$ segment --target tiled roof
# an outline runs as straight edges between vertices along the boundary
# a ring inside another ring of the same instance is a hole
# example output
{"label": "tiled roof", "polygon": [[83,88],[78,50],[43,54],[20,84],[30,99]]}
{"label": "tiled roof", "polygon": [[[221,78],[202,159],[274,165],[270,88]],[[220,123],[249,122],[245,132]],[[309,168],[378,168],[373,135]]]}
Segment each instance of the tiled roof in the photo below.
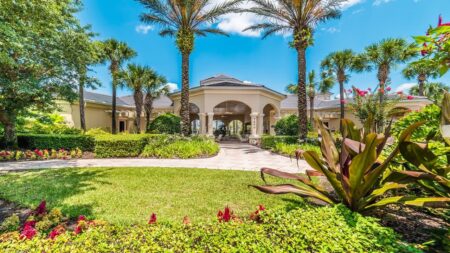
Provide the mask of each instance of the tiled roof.
{"label": "tiled roof", "polygon": [[[156,108],[165,108],[170,107],[173,105],[173,101],[167,96],[165,95],[161,95],[160,97],[155,99],[153,102],[153,107]],[[128,95],[130,96],[126,96],[120,97],[121,100],[131,106],[135,106],[135,104],[134,99],[132,95]]]}
{"label": "tiled roof", "polygon": [[[98,103],[102,104],[106,104],[111,105],[112,103],[112,96],[98,93],[93,92],[85,91],[84,95],[85,101],[90,102]],[[120,97],[118,97],[117,100],[117,106],[130,106],[130,104],[126,103],[127,102],[122,101]],[[134,104],[132,105],[133,107],[134,105]]]}

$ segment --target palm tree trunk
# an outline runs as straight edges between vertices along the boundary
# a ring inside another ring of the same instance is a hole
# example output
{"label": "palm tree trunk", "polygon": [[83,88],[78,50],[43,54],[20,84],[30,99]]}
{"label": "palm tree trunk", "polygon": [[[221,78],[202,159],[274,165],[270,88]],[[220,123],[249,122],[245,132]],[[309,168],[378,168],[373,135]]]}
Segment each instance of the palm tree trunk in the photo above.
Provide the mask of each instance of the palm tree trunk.
{"label": "palm tree trunk", "polygon": [[342,121],[345,117],[345,105],[344,88],[344,83],[342,78],[341,77],[339,81],[340,99],[340,132],[343,133],[343,128]]}
{"label": "palm tree trunk", "polygon": [[116,105],[117,93],[117,88],[115,84],[115,82],[113,79],[112,92],[112,130],[112,134],[116,134],[117,133],[116,116]]}
{"label": "palm tree trunk", "polygon": [[314,129],[314,96],[310,96],[310,124],[312,129]]}
{"label": "palm tree trunk", "polygon": [[190,134],[190,130],[189,107],[189,57],[189,53],[182,53],[182,80],[181,103],[181,109],[180,114],[182,123],[181,127],[181,131],[183,135],[187,136]]}
{"label": "palm tree trunk", "polygon": [[145,98],[144,107],[146,114],[146,131],[149,127],[149,125],[151,121],[151,117],[153,108],[153,97],[148,93],[147,93]]}
{"label": "palm tree trunk", "polygon": [[424,87],[426,79],[426,75],[425,74],[421,74],[418,76],[419,92],[419,96],[424,96]]}
{"label": "palm tree trunk", "polygon": [[379,68],[378,72],[379,88],[381,92],[379,92],[379,108],[380,112],[379,114],[379,118],[375,120],[376,128],[378,133],[380,133],[384,132],[384,121],[385,121],[384,117],[385,111],[384,113],[385,107],[384,109],[383,103],[385,95],[385,88],[389,75],[389,71],[390,73],[389,67],[382,64]]}
{"label": "palm tree trunk", "polygon": [[297,48],[298,64],[298,93],[297,91],[298,99],[298,124],[299,136],[300,140],[305,140],[307,136],[308,129],[307,128],[307,110],[306,87],[306,48],[299,47]]}
{"label": "palm tree trunk", "polygon": [[84,89],[85,81],[85,79],[84,77],[80,77],[79,84],[79,102],[80,120],[80,124],[81,128],[85,133],[86,129],[85,112]]}
{"label": "palm tree trunk", "polygon": [[139,90],[136,90],[134,93],[134,97],[136,113],[134,122],[136,130],[136,131],[139,135],[141,132],[141,116],[142,112],[143,96],[143,92]]}

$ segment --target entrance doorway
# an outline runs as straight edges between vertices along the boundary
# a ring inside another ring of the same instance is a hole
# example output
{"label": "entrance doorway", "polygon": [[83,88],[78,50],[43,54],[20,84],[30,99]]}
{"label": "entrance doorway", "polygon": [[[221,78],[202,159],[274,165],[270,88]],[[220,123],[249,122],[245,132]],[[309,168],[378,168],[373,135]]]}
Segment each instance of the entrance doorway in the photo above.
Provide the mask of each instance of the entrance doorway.
{"label": "entrance doorway", "polygon": [[214,118],[213,131],[215,136],[221,139],[225,140],[229,140],[236,139],[243,140],[247,139],[250,134],[250,128],[249,128],[251,117],[250,119],[251,108],[244,103],[237,101],[226,101],[219,104],[214,107]]}

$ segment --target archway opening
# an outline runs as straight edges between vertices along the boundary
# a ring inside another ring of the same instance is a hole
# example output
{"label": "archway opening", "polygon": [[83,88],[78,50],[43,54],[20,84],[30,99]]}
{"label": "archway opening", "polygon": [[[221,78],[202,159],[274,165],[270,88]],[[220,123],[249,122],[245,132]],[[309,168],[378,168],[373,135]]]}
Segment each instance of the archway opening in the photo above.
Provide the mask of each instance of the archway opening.
{"label": "archway opening", "polygon": [[200,120],[199,116],[200,110],[198,106],[192,103],[190,103],[189,106],[189,115],[191,126],[191,133],[194,134],[199,134],[200,132]]}
{"label": "archway opening", "polygon": [[264,113],[263,122],[263,134],[268,134],[273,135],[275,134],[274,127],[276,119],[275,119],[277,115],[275,107],[270,104],[267,104],[263,109],[263,115]]}
{"label": "archway opening", "polygon": [[226,101],[219,104],[214,107],[214,121],[221,121],[223,125],[214,124],[214,135],[224,137],[224,140],[240,137],[245,139],[250,133],[250,119],[251,108],[243,102],[237,101]]}

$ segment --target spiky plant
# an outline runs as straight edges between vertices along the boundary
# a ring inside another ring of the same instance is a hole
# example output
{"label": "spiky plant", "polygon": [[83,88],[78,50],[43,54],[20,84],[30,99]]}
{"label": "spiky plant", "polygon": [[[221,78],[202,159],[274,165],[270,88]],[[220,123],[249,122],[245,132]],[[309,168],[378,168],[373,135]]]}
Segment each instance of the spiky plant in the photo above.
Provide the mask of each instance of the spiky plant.
{"label": "spiky plant", "polygon": [[298,98],[298,115],[300,140],[307,138],[307,113],[306,74],[306,49],[313,43],[313,33],[317,24],[332,19],[340,18],[341,13],[339,9],[346,0],[249,0],[254,6],[244,11],[254,13],[265,19],[262,22],[251,26],[244,30],[263,31],[262,38],[265,38],[270,35],[280,33],[291,33],[293,37],[291,45],[297,52],[298,74],[298,80],[297,82],[298,90],[297,94]]}
{"label": "spiky plant", "polygon": [[182,134],[186,135],[190,135],[189,102],[189,59],[190,55],[194,49],[195,36],[205,36],[209,34],[227,35],[223,30],[209,26],[216,22],[220,16],[233,12],[239,12],[238,6],[241,0],[234,0],[228,1],[212,6],[212,0],[137,0],[146,8],[147,12],[141,15],[141,21],[148,24],[157,25],[161,28],[159,34],[162,36],[170,36],[176,38],[176,44],[182,56],[182,75],[181,102]]}

